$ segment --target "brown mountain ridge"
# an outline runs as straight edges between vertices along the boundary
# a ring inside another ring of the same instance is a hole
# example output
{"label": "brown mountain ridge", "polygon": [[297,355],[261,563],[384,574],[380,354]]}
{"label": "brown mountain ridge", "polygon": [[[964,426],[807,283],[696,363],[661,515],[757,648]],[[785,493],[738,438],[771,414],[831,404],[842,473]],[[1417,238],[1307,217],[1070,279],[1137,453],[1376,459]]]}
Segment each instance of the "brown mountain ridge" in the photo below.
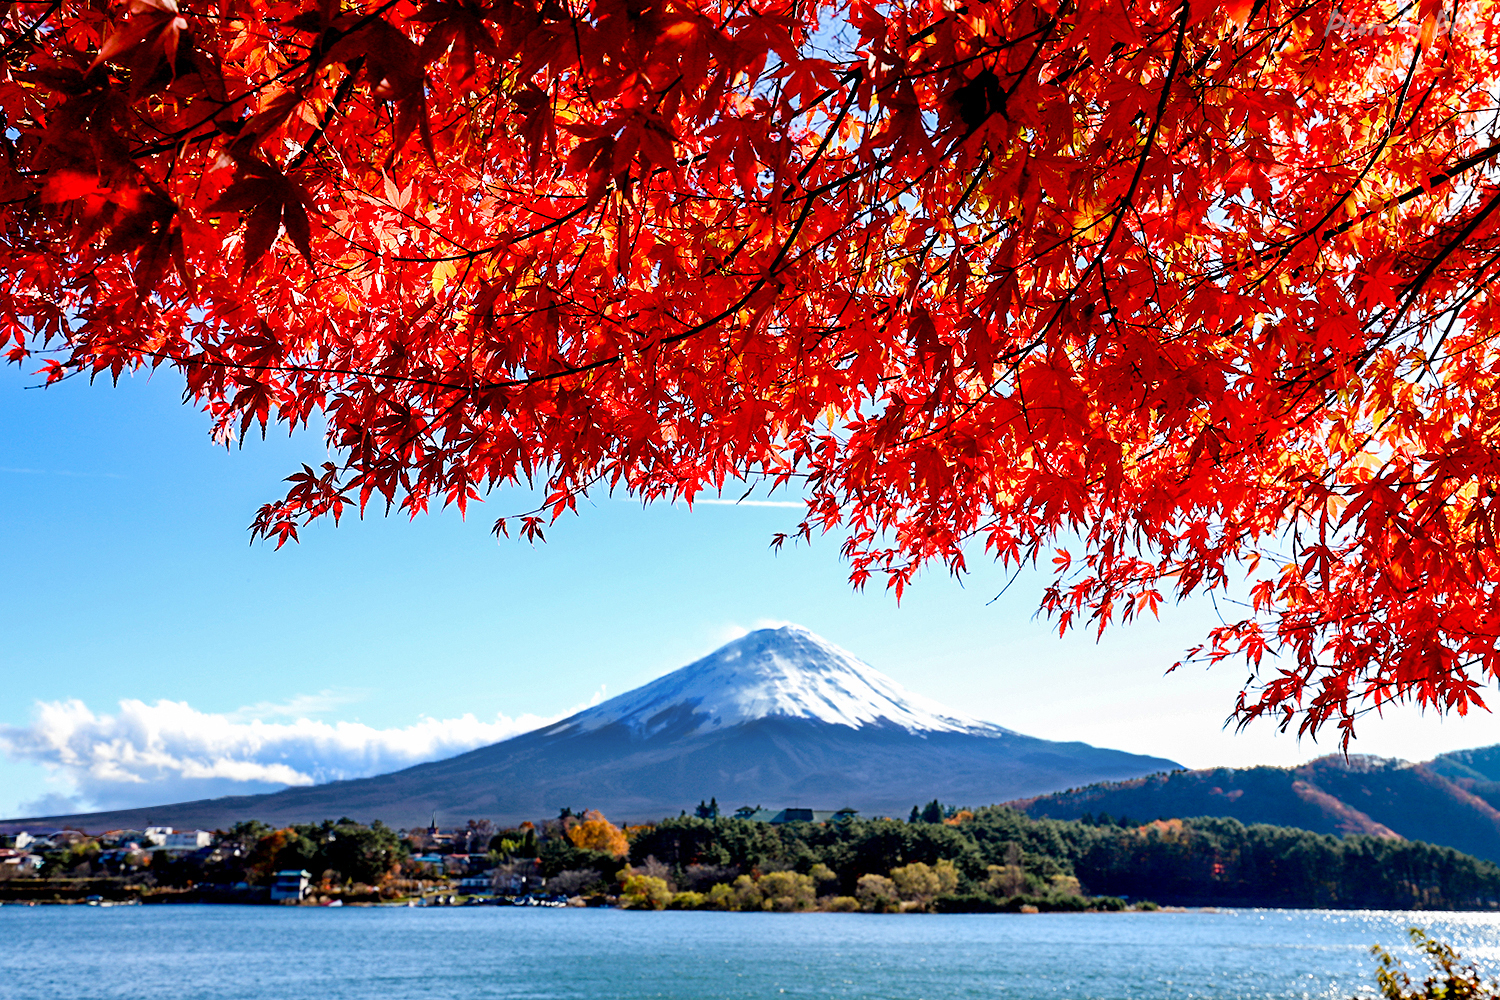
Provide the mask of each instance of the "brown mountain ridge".
{"label": "brown mountain ridge", "polygon": [[1092,785],[1015,801],[1010,804],[1036,818],[1077,819],[1088,817],[1141,822],[1177,817],[1224,816],[1247,822],[1296,827],[1328,834],[1358,834],[1426,841],[1500,863],[1500,746],[1446,754],[1422,764],[1368,756],[1326,756],[1292,768],[1268,766],[1187,770]]}

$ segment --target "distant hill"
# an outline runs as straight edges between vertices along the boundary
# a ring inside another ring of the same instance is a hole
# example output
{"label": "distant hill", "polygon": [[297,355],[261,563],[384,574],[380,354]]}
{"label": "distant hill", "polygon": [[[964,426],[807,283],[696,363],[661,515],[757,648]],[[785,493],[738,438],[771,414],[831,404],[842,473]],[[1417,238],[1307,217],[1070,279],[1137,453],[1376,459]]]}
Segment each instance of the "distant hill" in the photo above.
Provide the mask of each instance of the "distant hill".
{"label": "distant hill", "polygon": [[1204,816],[1232,817],[1246,823],[1265,823],[1333,834],[1366,834],[1423,841],[1446,846],[1492,861],[1500,861],[1500,810],[1496,809],[1500,788],[1500,746],[1445,755],[1423,764],[1361,756],[1321,758],[1295,768],[1262,767],[1192,770],[1099,784],[1012,802],[1033,818],[1078,819],[1088,815],[1147,822],[1160,818]]}
{"label": "distant hill", "polygon": [[1500,809],[1500,745],[1486,747],[1443,754],[1426,764],[1430,769],[1484,800],[1490,805]]}
{"label": "distant hill", "polygon": [[555,816],[562,807],[599,809],[615,820],[658,820],[713,796],[726,806],[854,808],[868,815],[905,815],[914,803],[931,801],[985,803],[1180,767],[1173,761],[1090,746],[1036,739],[949,710],[917,695],[806,629],[791,627],[754,632],[683,668],[546,728],[454,757],[375,777],[293,788],[273,793],[80,815],[41,817],[25,822],[96,829],[157,825],[214,828],[253,818],[277,824],[347,817],[405,827],[486,818],[506,823]]}

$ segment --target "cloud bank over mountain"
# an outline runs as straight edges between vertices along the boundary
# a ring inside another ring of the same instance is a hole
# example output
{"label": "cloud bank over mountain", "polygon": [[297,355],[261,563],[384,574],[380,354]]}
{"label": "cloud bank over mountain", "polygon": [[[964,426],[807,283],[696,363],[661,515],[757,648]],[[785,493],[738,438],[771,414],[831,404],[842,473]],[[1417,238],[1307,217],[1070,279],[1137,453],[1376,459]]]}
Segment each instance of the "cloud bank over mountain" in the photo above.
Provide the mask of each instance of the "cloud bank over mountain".
{"label": "cloud bank over mountain", "polygon": [[542,727],[600,702],[602,691],[589,702],[548,717],[525,714],[512,718],[502,714],[487,722],[469,714],[453,719],[423,718],[408,726],[382,729],[356,722],[319,720],[310,717],[352,699],[329,693],[297,697],[281,704],[263,703],[228,713],[201,712],[185,702],[122,700],[116,713],[95,713],[79,699],[37,703],[30,726],[0,726],[0,750],[13,760],[40,764],[51,771],[60,789],[21,807],[24,813],[127,808],[156,802],[258,793],[384,773],[462,753]]}

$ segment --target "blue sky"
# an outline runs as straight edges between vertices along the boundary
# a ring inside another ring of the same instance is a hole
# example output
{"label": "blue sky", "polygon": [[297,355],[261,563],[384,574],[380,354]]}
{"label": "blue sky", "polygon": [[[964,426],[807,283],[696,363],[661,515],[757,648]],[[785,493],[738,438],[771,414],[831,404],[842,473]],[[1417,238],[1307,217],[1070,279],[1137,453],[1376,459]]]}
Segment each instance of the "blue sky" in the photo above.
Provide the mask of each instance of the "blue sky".
{"label": "blue sky", "polygon": [[[853,592],[833,536],[773,553],[768,539],[799,521],[799,509],[700,505],[693,509],[602,497],[549,531],[545,545],[494,540],[493,518],[528,508],[527,496],[499,494],[461,519],[455,511],[319,525],[282,551],[249,542],[247,526],[259,504],[280,495],[282,476],[326,457],[318,433],[254,439],[229,451],[210,443],[204,415],[181,403],[180,381],[170,373],[28,390],[37,380],[9,366],[0,371],[0,481],[9,514],[0,523],[8,629],[0,653],[0,817],[48,805],[162,801],[182,793],[270,787],[277,772],[237,770],[236,754],[272,744],[298,774],[334,775],[399,765],[459,741],[489,739],[638,685],[703,655],[748,628],[794,620],[843,646],[911,689],[960,710],[1042,738],[1073,739],[1172,758],[1191,766],[1295,763],[1331,750],[1260,726],[1238,735],[1221,727],[1244,675],[1235,665],[1163,676],[1164,670],[1216,620],[1205,602],[1166,610],[1162,618],[1118,630],[1097,644],[1085,633],[1061,639],[1035,612],[1040,578],[1024,577],[998,602],[1005,576],[974,555],[975,572],[961,583],[931,572],[898,604],[883,591]],[[1446,721],[1403,710],[1365,724],[1356,751],[1420,759],[1443,750],[1500,742],[1500,724],[1491,716]],[[211,777],[183,773],[174,739],[215,746]]]}

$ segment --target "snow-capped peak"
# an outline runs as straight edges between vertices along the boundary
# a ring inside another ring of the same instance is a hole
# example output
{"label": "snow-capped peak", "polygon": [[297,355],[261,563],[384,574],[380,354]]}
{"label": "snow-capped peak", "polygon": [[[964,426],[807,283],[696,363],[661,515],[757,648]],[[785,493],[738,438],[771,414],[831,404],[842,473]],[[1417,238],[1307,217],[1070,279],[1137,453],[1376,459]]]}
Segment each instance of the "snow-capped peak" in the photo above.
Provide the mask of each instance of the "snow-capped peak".
{"label": "snow-capped peak", "polygon": [[897,725],[911,732],[959,732],[995,736],[1010,732],[1000,727],[955,713],[932,701],[909,692],[887,676],[799,625],[751,632],[691,664],[583,712],[557,725],[552,731],[589,731],[620,722],[644,737],[691,717],[690,732],[705,733],[772,716],[809,719],[856,728],[872,724]]}

